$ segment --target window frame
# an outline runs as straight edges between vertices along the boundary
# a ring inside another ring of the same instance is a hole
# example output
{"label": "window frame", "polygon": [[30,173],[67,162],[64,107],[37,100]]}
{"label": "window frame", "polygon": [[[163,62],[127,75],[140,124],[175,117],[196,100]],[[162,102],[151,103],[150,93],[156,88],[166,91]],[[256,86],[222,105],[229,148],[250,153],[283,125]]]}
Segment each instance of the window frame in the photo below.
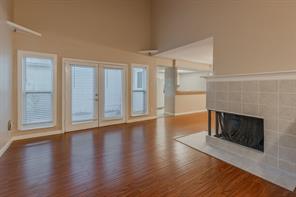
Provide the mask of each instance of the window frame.
{"label": "window frame", "polygon": [[[17,107],[18,111],[18,119],[17,124],[18,130],[23,131],[38,129],[55,127],[57,123],[57,54],[42,53],[30,51],[17,50],[17,65],[18,73],[17,71],[18,79],[18,96],[17,94],[18,103]],[[52,72],[53,75],[52,80],[52,108],[53,106],[52,113],[53,111],[52,118],[52,122],[48,123],[36,123],[25,125],[24,125],[22,120],[23,118],[23,109],[24,99],[23,95],[24,91],[23,76],[23,65],[24,67],[23,61],[24,57],[28,57],[43,58],[52,59],[53,63]]]}
{"label": "window frame", "polygon": [[[131,116],[134,117],[146,116],[149,115],[149,82],[149,67],[148,65],[132,64],[131,67],[131,83],[130,85],[131,89],[130,94],[131,92],[131,103],[130,107],[131,111]],[[133,69],[136,68],[144,68],[146,71],[146,90],[142,90],[146,92],[145,98],[146,96],[146,109],[145,113],[141,114],[135,114],[133,108],[133,94],[134,90],[133,85],[134,87],[134,74]]]}

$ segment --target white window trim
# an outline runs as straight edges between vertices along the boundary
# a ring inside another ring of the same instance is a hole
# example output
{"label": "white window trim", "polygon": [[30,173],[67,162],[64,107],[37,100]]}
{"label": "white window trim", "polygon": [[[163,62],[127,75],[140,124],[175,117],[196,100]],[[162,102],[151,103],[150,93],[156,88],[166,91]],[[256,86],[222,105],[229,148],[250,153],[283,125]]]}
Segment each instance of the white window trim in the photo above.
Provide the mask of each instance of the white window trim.
{"label": "white window trim", "polygon": [[[96,116],[92,122],[92,120],[86,121],[76,122],[72,122],[72,101],[70,97],[71,97],[71,87],[68,85],[71,85],[71,70],[70,72],[71,65],[77,65],[96,68],[96,76],[98,76],[99,70],[99,65],[97,62],[84,60],[78,60],[66,58],[63,58],[63,80],[62,95],[63,99],[62,106],[62,112],[63,116],[62,119],[63,125],[62,125],[64,132],[67,132],[79,130],[83,130],[87,128],[94,128],[98,127],[99,123],[99,116],[98,114],[100,109],[99,102],[96,105],[96,110],[97,112],[95,114]],[[99,87],[97,87],[97,92],[99,95]],[[99,84],[99,81],[96,81],[96,84]],[[99,80],[99,78],[96,79]]]}
{"label": "white window trim", "polygon": [[[131,72],[130,70],[131,76],[130,80],[131,80],[130,86],[131,102],[130,106],[131,112],[131,116],[134,117],[138,117],[145,116],[149,115],[149,101],[150,103],[149,96],[149,86],[150,88],[149,79],[149,67],[148,65],[132,64],[131,67]],[[133,68],[145,68],[146,70],[146,112],[142,114],[134,114],[133,109],[133,76]]]}
{"label": "white window trim", "polygon": [[[17,106],[18,112],[18,130],[23,131],[36,129],[49,128],[55,127],[57,122],[57,55],[55,54],[43,53],[28,51],[17,50],[17,59],[18,71],[17,73],[18,77],[17,81],[18,85],[18,108]],[[23,89],[23,71],[22,67],[23,65],[22,61],[24,56],[30,56],[42,58],[49,58],[53,59],[53,122],[51,123],[45,123],[26,125],[26,126],[22,124],[23,104],[23,99],[22,95]]]}

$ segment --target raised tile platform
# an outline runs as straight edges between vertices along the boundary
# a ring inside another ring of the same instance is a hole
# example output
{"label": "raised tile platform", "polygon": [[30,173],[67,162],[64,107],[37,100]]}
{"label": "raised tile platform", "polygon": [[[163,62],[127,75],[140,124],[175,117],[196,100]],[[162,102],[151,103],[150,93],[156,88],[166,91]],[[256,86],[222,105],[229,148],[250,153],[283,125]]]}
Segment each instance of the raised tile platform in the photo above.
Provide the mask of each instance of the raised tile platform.
{"label": "raised tile platform", "polygon": [[296,175],[294,174],[288,173],[278,168],[273,166],[274,161],[268,161],[271,159],[265,156],[267,155],[255,150],[254,150],[226,141],[207,135],[207,131],[203,131],[205,132],[201,132],[183,137],[177,138],[176,140],[184,144],[202,152],[210,155],[214,157],[251,173],[273,183],[294,192],[296,185]]}

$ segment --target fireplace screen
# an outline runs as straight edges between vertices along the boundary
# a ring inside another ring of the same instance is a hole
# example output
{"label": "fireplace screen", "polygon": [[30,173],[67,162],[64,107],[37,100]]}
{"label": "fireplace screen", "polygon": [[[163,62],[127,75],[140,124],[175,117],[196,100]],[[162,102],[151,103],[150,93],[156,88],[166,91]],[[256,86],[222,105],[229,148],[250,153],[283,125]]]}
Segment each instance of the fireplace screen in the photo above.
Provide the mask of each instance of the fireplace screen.
{"label": "fireplace screen", "polygon": [[216,112],[216,116],[218,120],[218,133],[217,137],[245,146],[264,152],[264,123],[263,119],[259,118],[240,115],[222,112]]}

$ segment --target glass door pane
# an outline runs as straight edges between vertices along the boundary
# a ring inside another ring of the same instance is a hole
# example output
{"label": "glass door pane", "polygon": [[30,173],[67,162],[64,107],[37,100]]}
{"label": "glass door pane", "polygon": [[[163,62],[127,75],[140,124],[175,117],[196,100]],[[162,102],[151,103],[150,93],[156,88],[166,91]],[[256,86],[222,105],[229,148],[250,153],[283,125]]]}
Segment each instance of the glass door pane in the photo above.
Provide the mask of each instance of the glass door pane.
{"label": "glass door pane", "polygon": [[106,68],[105,66],[104,71],[104,119],[122,119],[123,117],[123,88],[123,76],[124,72],[123,69],[119,68]]}
{"label": "glass door pane", "polygon": [[132,115],[136,116],[141,115],[143,115],[147,113],[147,71],[145,67],[133,67],[132,70]]}
{"label": "glass door pane", "polygon": [[97,119],[97,82],[97,72],[95,67],[91,67],[75,65],[71,65],[71,87],[72,107],[71,105],[72,111],[72,121],[73,123],[77,122],[81,122],[92,121]]}

